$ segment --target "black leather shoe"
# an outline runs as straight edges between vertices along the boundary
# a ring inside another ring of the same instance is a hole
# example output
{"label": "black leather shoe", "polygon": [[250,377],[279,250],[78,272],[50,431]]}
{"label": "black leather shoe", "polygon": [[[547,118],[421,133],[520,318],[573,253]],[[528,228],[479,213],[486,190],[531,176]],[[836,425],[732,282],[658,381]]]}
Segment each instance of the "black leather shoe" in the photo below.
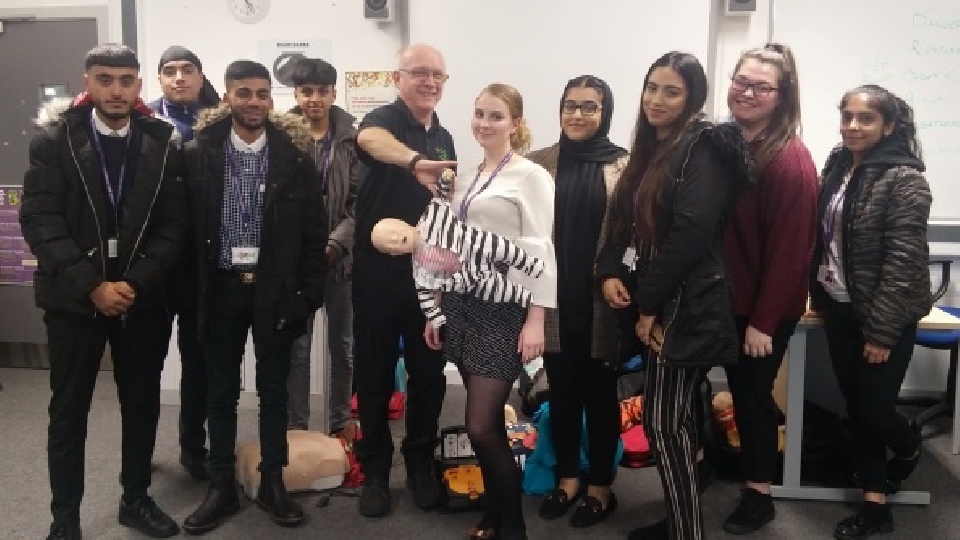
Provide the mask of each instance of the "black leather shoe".
{"label": "black leather shoe", "polygon": [[81,530],[78,523],[72,522],[67,523],[55,523],[51,525],[50,532],[46,540],[82,540]]}
{"label": "black leather shoe", "polygon": [[738,504],[732,515],[728,516],[722,527],[727,533],[734,535],[743,535],[755,532],[774,519],[776,514],[771,495],[763,494],[751,488],[744,488]]}
{"label": "black leather shoe", "polygon": [[834,530],[834,538],[842,540],[865,538],[877,533],[891,533],[894,528],[891,511],[884,504],[865,502],[858,513],[841,521]]}
{"label": "black leather shoe", "polygon": [[122,497],[119,504],[119,523],[123,525],[134,529],[152,538],[167,538],[178,534],[180,529],[176,522],[160,509],[150,496],[139,496],[129,502]]}
{"label": "black leather shoe", "polygon": [[389,491],[389,482],[387,476],[373,475],[366,476],[362,491],[358,499],[358,512],[363,516],[372,518],[383,517],[389,514],[391,510],[391,499]]}
{"label": "black leather shoe", "polygon": [[412,492],[414,504],[422,510],[427,511],[439,507],[441,494],[439,481],[434,471],[432,464],[412,466],[407,467],[407,486]]}
{"label": "black leather shoe", "polygon": [[270,471],[261,472],[261,480],[256,499],[257,505],[263,510],[268,513],[276,524],[286,527],[294,527],[302,524],[304,520],[304,513],[301,505],[291,498],[284,485],[282,475],[282,468]]}
{"label": "black leather shoe", "polygon": [[213,478],[204,499],[198,508],[184,520],[183,529],[190,534],[202,534],[214,530],[227,518],[238,511],[241,506],[233,474],[219,478]]}
{"label": "black leather shoe", "polygon": [[541,518],[546,519],[556,519],[566,514],[567,512],[581,496],[582,492],[578,490],[573,497],[569,497],[565,491],[561,488],[557,488],[548,493],[541,503],[538,512]]}
{"label": "black leather shoe", "polygon": [[193,451],[181,450],[180,457],[180,463],[192,477],[198,480],[209,480],[209,475],[207,467],[207,452],[205,448],[200,451]]}
{"label": "black leather shoe", "polygon": [[604,508],[600,500],[594,497],[587,495],[579,506],[578,505],[571,517],[571,526],[575,528],[585,528],[593,526],[604,520],[612,514],[617,509],[617,500],[614,494],[610,492],[606,507]]}
{"label": "black leather shoe", "polygon": [[669,540],[670,536],[669,525],[665,519],[651,525],[638,528],[630,531],[627,536],[627,540]]}

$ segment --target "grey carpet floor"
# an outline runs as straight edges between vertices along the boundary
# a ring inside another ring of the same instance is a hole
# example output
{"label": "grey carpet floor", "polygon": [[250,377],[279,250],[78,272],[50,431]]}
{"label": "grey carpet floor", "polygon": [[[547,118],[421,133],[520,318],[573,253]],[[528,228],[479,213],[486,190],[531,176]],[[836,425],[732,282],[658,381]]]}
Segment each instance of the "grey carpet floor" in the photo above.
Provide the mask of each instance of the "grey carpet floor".
{"label": "grey carpet floor", "polygon": [[[45,456],[46,410],[49,394],[46,371],[25,369],[0,369],[0,457],[0,540],[44,538],[49,524],[49,494]],[[309,522],[300,529],[282,529],[273,525],[261,511],[247,502],[240,513],[206,538],[227,539],[316,538],[459,539],[478,518],[478,514],[455,514],[425,513],[417,509],[403,486],[403,466],[397,457],[393,477],[395,511],[385,519],[365,519],[356,514],[356,499],[334,496],[327,507],[317,507],[317,495],[302,496]],[[86,452],[86,490],[82,510],[82,527],[85,539],[116,539],[141,538],[117,523],[120,422],[115,389],[110,372],[102,372],[92,406]],[[948,432],[930,436],[925,443],[927,452],[907,488],[930,490],[934,502],[930,507],[897,507],[894,511],[897,530],[882,538],[919,540],[960,539],[960,457],[949,454],[950,436]],[[571,529],[565,520],[547,522],[537,517],[538,498],[526,496],[524,504],[530,539],[621,539],[630,528],[654,522],[664,515],[660,482],[654,469],[632,470],[620,469],[614,488],[619,500],[619,510],[608,520],[589,530]],[[155,456],[155,470],[151,492],[162,508],[180,522],[201,502],[206,486],[189,478],[178,464],[177,407],[163,407]],[[843,504],[799,501],[777,501],[777,520],[750,538],[783,540],[830,537],[834,524],[849,514],[852,507]],[[702,498],[707,538],[726,538],[720,527],[724,518],[734,505],[740,489],[734,484],[714,483]],[[464,389],[450,386],[444,408],[442,426],[463,422]],[[256,437],[256,411],[242,410],[239,417],[240,440]],[[394,436],[402,436],[403,422],[394,422]],[[950,429],[944,419],[933,428]]]}

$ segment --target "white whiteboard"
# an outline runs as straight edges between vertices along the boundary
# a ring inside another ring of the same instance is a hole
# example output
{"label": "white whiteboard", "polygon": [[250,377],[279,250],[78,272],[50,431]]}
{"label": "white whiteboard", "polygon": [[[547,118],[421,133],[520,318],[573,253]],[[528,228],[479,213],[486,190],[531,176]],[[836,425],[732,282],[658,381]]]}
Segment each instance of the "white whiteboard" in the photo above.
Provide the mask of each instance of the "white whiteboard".
{"label": "white whiteboard", "polygon": [[470,121],[476,96],[488,83],[499,82],[516,86],[524,98],[525,116],[532,132],[534,149],[555,143],[560,136],[559,105],[563,88],[569,79],[585,74],[595,75],[610,84],[616,100],[610,136],[613,142],[628,148],[638,111],[643,79],[650,64],[671,49],[695,54],[707,70],[712,0],[591,0],[417,0],[409,2],[410,43],[426,43],[437,47],[445,57],[450,77],[437,110],[441,123],[452,133],[461,165],[470,166],[480,161],[483,153],[471,135]]}
{"label": "white whiteboard", "polygon": [[902,97],[914,107],[930,185],[934,196],[931,219],[960,221],[960,2],[951,0],[776,0],[774,7],[774,38],[793,47],[796,54],[800,79],[804,138],[820,167],[831,148],[839,142],[839,101],[845,91],[861,84],[871,83],[883,86]]}

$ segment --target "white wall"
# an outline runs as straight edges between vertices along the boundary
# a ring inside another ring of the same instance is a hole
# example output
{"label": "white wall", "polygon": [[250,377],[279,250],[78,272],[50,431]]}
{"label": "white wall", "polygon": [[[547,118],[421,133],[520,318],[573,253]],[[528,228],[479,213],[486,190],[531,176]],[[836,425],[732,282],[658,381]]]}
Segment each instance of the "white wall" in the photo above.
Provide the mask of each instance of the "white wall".
{"label": "white wall", "polygon": [[[404,44],[407,28],[403,22],[381,25],[362,19],[360,1],[281,0],[273,2],[272,11],[264,21],[253,26],[236,23],[228,14],[224,0],[137,0],[139,51],[143,66],[145,99],[156,99],[160,94],[154,67],[160,54],[168,45],[179,44],[192,49],[204,63],[206,73],[219,90],[223,91],[222,72],[228,62],[241,58],[259,59],[258,40],[271,38],[328,39],[333,43],[331,61],[341,73],[351,70],[391,69],[395,62],[395,54]],[[770,14],[773,0],[758,0],[758,11],[747,17],[718,17],[714,27],[716,31],[715,54],[712,77],[714,114],[718,117],[726,116],[725,94],[730,76],[740,51],[764,43],[770,34]],[[918,349],[904,386],[908,390],[931,391],[942,388],[946,370],[944,353]],[[2,8],[75,8],[79,6],[107,6],[109,15],[107,36],[112,41],[121,41],[120,0],[2,0]],[[163,378],[163,389],[175,392],[179,378],[179,363],[174,345]],[[960,299],[956,284],[960,282],[960,263],[954,269],[953,286],[943,302],[956,304]],[[934,253],[960,259],[960,245],[934,245]],[[292,97],[284,96],[277,101],[278,109],[292,105]],[[817,74],[801,73],[801,84],[808,84]],[[636,104],[624,103],[620,111],[636,111]],[[646,66],[624,65],[625,69],[646,69]],[[341,86],[339,98],[342,103],[344,93]],[[451,66],[451,70],[468,68]],[[544,96],[552,101],[555,95]]]}
{"label": "white wall", "polygon": [[[361,1],[275,0],[267,17],[257,24],[242,24],[231,18],[224,0],[138,0],[138,53],[143,66],[144,98],[149,101],[162,95],[156,75],[156,66],[161,54],[169,45],[178,44],[192,50],[201,60],[206,75],[220,92],[224,92],[223,71],[228,63],[238,59],[261,60],[259,45],[263,39],[329,39],[332,43],[332,57],[326,59],[336,66],[341,75],[338,103],[343,104],[342,73],[346,71],[392,69],[401,44],[403,27],[399,24],[379,24],[363,19]],[[292,95],[280,95],[275,99],[277,109],[284,110],[295,105]]]}

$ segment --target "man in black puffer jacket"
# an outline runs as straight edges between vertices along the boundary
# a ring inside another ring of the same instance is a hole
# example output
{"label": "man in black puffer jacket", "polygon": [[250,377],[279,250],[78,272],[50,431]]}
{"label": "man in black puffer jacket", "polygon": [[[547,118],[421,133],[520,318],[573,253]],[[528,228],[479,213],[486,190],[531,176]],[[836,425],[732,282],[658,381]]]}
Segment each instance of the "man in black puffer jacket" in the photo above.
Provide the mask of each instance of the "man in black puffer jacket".
{"label": "man in black puffer jacket", "polygon": [[176,535],[180,529],[147,495],[160,406],[160,376],[170,337],[170,317],[167,300],[170,272],[181,251],[186,222],[184,191],[178,176],[179,156],[172,141],[175,131],[171,125],[133,109],[140,91],[139,64],[133,51],[121,45],[102,45],[86,55],[85,87],[93,103],[57,111],[64,103],[50,104],[37,121],[43,129],[30,144],[30,167],[25,176],[20,221],[25,238],[38,261],[34,285],[37,306],[44,310],[50,354],[52,395],[49,410],[48,457],[54,519],[49,538],[80,538],[79,514],[84,482],[84,451],[87,417],[105,345],[110,343],[122,419],[122,450],[120,522],[155,538]]}

